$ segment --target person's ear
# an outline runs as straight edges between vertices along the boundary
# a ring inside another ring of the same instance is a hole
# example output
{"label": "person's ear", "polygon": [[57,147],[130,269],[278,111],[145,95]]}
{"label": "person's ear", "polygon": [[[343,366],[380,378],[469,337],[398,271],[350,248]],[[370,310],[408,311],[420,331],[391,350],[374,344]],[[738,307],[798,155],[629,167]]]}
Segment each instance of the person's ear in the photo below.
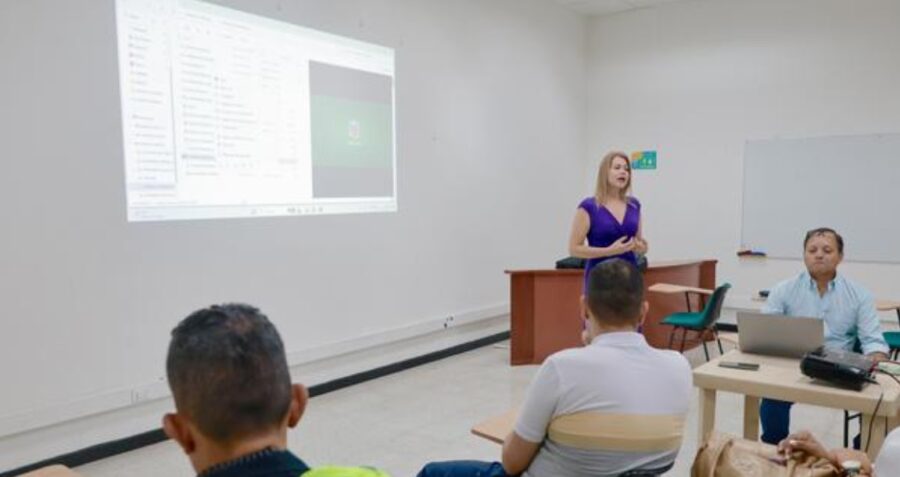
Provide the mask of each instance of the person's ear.
{"label": "person's ear", "polygon": [[163,430],[167,436],[178,443],[186,454],[192,454],[196,448],[196,442],[187,423],[184,418],[176,413],[166,413],[163,418]]}
{"label": "person's ear", "polygon": [[644,323],[649,310],[649,302],[645,300],[642,303],[639,324],[642,327]]}
{"label": "person's ear", "polygon": [[288,427],[293,428],[298,424],[304,412],[309,399],[308,389],[303,384],[293,384],[291,388],[292,396],[288,417]]}
{"label": "person's ear", "polygon": [[583,319],[587,320],[589,317],[588,308],[585,295],[582,294],[580,297],[580,302],[579,300],[581,314]]}

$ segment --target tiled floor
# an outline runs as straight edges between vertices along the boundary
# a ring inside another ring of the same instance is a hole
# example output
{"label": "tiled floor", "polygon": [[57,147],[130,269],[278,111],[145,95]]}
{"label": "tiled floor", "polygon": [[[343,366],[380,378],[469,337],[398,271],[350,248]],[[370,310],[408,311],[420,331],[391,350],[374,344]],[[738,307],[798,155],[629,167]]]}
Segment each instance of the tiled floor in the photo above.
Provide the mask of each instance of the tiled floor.
{"label": "tiled floor", "polygon": [[[291,433],[290,448],[311,465],[331,463],[351,465],[363,464],[376,466],[389,472],[395,477],[414,476],[423,463],[434,460],[467,459],[498,460],[500,446],[469,434],[470,426],[480,420],[502,412],[519,402],[536,367],[509,367],[508,349],[501,345],[493,345],[400,373],[313,398],[299,427]],[[180,449],[173,442],[165,442],[77,468],[79,472],[88,477],[125,476],[190,476],[194,475]],[[795,406],[793,412],[793,429],[807,428],[821,436],[828,446],[838,446],[841,439],[841,412],[807,406]],[[717,429],[738,434],[741,430],[742,402],[740,396],[720,393],[717,411]],[[692,404],[685,441],[675,467],[667,476],[687,476],[696,448],[697,401]],[[703,361],[702,350],[693,350],[687,356],[695,366]]]}

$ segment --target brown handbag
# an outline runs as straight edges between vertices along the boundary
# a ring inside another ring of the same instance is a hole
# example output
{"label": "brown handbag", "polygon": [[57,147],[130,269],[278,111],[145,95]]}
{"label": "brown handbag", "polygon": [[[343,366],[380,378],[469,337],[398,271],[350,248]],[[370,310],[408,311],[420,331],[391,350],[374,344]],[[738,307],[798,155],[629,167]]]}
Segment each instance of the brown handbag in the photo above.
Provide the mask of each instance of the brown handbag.
{"label": "brown handbag", "polygon": [[838,477],[843,474],[826,460],[809,456],[801,460],[792,458],[785,462],[780,458],[775,446],[759,442],[747,440],[723,434],[712,433],[707,441],[699,448],[690,473],[692,477]]}

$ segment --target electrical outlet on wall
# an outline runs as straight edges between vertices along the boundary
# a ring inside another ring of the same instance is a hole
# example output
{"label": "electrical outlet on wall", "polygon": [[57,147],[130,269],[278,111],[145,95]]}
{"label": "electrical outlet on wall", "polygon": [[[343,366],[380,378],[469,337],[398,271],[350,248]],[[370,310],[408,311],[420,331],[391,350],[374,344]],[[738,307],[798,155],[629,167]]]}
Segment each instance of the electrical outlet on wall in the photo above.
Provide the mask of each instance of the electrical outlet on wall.
{"label": "electrical outlet on wall", "polygon": [[164,378],[161,377],[155,382],[143,385],[132,388],[131,393],[131,403],[136,404],[148,401],[159,399],[166,397],[170,394],[167,384]]}

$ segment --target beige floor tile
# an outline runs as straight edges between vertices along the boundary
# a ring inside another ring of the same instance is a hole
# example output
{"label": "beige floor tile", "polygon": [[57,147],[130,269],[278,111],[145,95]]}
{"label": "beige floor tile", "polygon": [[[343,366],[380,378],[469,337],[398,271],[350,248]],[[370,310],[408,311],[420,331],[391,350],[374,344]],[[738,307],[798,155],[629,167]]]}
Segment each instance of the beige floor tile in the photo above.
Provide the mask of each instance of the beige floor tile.
{"label": "beige floor tile", "polygon": [[[533,366],[513,367],[508,366],[508,348],[488,346],[464,354],[314,398],[300,426],[290,434],[290,448],[310,464],[375,465],[397,477],[412,476],[428,461],[454,459],[499,459],[500,446],[471,435],[468,430],[477,421],[499,413],[520,402],[530,380],[537,368]],[[128,475],[132,477],[167,476],[193,476],[186,459],[173,442],[165,442],[80,467],[78,471],[88,477],[100,477]],[[808,428],[819,434],[829,447],[840,445],[842,415],[839,411],[796,405],[792,413],[793,429]],[[720,392],[717,402],[717,430],[740,434],[743,402],[740,396]],[[676,466],[666,476],[687,477],[696,449],[697,399],[691,406],[686,435]],[[686,355],[695,366],[705,361],[702,350],[693,350]]]}

